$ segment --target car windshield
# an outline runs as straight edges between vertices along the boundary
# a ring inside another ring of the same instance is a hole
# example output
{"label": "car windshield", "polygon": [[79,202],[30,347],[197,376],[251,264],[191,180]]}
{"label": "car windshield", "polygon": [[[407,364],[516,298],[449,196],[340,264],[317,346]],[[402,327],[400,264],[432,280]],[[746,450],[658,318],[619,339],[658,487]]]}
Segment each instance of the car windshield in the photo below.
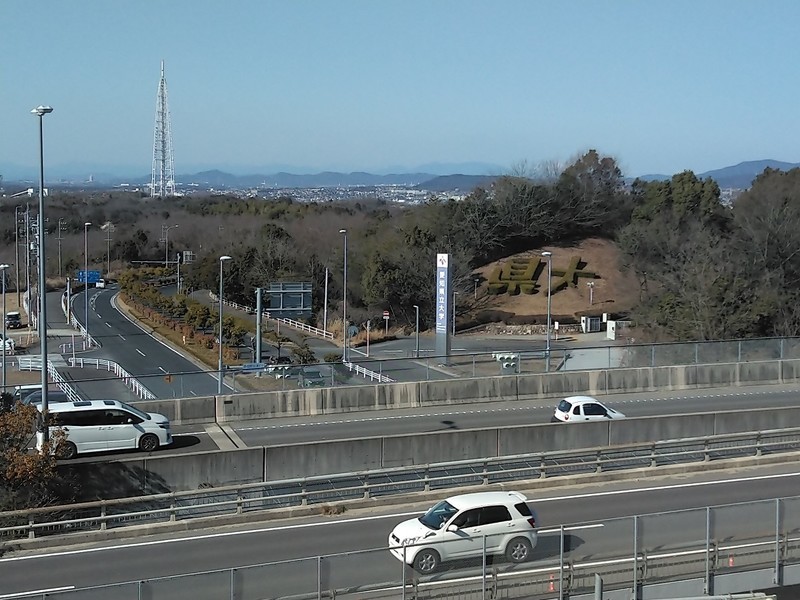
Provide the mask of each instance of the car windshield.
{"label": "car windshield", "polygon": [[120,404],[126,409],[134,414],[140,418],[146,420],[150,420],[151,418],[148,414],[126,403],[122,402]]}
{"label": "car windshield", "polygon": [[570,402],[565,399],[561,400],[558,406],[558,410],[562,412],[567,413],[571,410],[572,406]]}
{"label": "car windshield", "polygon": [[454,515],[459,511],[456,508],[446,501],[441,501],[434,506],[419,519],[420,522],[431,529],[438,530]]}

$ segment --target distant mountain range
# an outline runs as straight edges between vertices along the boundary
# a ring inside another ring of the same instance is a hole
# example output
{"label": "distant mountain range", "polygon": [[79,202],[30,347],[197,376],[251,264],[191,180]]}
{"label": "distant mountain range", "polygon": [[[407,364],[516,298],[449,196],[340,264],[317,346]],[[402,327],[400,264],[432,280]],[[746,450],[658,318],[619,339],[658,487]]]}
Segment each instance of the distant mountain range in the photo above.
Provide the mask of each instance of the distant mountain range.
{"label": "distant mountain range", "polygon": [[[721,188],[746,189],[750,187],[754,179],[766,169],[770,168],[785,171],[800,167],[800,163],[791,163],[768,159],[742,162],[736,165],[696,174],[698,178],[703,179],[710,178],[715,180]],[[647,181],[672,179],[672,175],[645,175],[638,178]]]}
{"label": "distant mountain range", "polygon": [[[176,177],[179,187],[195,186],[199,188],[227,189],[294,188],[364,187],[393,185],[413,187],[434,192],[458,191],[469,192],[478,186],[487,186],[500,175],[450,174],[423,171],[377,174],[362,172],[345,173],[329,171],[312,174],[295,174],[287,172],[280,172],[270,175],[257,174],[247,175],[237,175],[216,169],[181,174]],[[785,171],[799,167],[800,163],[791,163],[768,159],[743,162],[736,165],[697,174],[700,179],[712,178],[723,188],[748,189],[755,178],[768,167]],[[92,182],[53,178],[52,186],[61,185],[84,188],[117,186],[121,184],[143,187],[150,184],[150,176],[142,176],[125,178],[106,174],[94,176]],[[35,183],[32,178],[17,178],[5,177],[5,187],[7,192],[15,188],[21,188]],[[671,179],[672,175],[649,174],[638,177],[647,181]]]}

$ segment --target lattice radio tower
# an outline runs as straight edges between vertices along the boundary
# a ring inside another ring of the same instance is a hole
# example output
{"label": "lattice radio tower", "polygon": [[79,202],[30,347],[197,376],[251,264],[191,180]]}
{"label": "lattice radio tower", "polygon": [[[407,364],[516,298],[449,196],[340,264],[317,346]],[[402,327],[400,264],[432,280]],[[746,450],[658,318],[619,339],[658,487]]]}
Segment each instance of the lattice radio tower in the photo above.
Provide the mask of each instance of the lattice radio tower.
{"label": "lattice radio tower", "polygon": [[151,197],[169,197],[175,195],[174,162],[170,118],[164,64],[162,59],[161,64],[161,75],[158,89],[155,122],[151,184]]}

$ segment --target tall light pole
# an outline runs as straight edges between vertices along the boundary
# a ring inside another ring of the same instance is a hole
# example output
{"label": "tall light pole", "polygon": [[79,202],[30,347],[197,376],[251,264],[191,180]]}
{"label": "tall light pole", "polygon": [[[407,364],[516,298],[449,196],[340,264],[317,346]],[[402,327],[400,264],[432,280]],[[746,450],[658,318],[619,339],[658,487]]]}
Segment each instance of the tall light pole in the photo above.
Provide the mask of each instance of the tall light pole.
{"label": "tall light pole", "polygon": [[340,229],[339,233],[344,235],[343,264],[343,352],[342,357],[343,363],[347,361],[348,326],[347,319],[347,238],[347,229]]}
{"label": "tall light pole", "polygon": [[91,346],[89,334],[89,304],[88,281],[88,228],[93,224],[90,222],[84,222],[84,282],[85,318],[85,327],[86,341],[88,346]]}
{"label": "tall light pole", "polygon": [[58,239],[58,271],[59,279],[62,275],[62,238],[63,224],[65,221],[65,219],[59,217],[57,230],[58,234],[57,241]]}
{"label": "tall light pole", "polygon": [[415,358],[419,358],[420,343],[419,336],[419,305],[412,305],[415,310],[415,340],[416,338],[415,347]]}
{"label": "tall light pole", "polygon": [[232,259],[231,256],[224,255],[219,258],[219,294],[218,298],[219,302],[219,333],[218,344],[219,348],[218,361],[218,394],[221,395],[223,390],[223,352],[222,348],[223,344],[223,295],[224,291],[223,284],[223,268],[224,262]]}
{"label": "tall light pole", "polygon": [[15,265],[16,283],[17,303],[18,307],[21,307],[20,289],[19,272],[19,215],[18,211],[23,207],[21,205],[15,207]]}
{"label": "tall light pole", "polygon": [[549,372],[550,359],[551,314],[551,303],[552,263],[552,253],[549,251],[545,251],[540,254],[547,260],[548,266],[547,307],[547,320],[546,343],[546,350],[545,354],[546,362],[546,372]]}
{"label": "tall light pole", "polygon": [[589,287],[590,305],[591,307],[593,304],[593,291],[595,283],[593,282],[588,282],[587,285]]}
{"label": "tall light pole", "polygon": [[44,193],[44,169],[43,146],[43,116],[52,112],[53,108],[41,105],[36,108],[32,109],[31,113],[39,118],[39,153],[40,163],[38,233],[39,303],[38,320],[41,356],[41,413],[45,417],[43,431],[43,442],[49,442],[49,430],[46,419],[48,408],[48,376],[47,349],[46,299],[45,244]]}
{"label": "tall light pole", "polygon": [[169,245],[168,234],[170,229],[179,227],[179,224],[167,225],[161,225],[164,231],[165,249],[165,268],[168,267],[169,257]]}
{"label": "tall light pole", "polygon": [[3,354],[2,359],[2,390],[5,394],[6,390],[6,323],[6,275],[9,264],[0,264],[0,277],[2,277],[2,290],[3,312],[3,317],[2,340],[3,346],[2,350]]}

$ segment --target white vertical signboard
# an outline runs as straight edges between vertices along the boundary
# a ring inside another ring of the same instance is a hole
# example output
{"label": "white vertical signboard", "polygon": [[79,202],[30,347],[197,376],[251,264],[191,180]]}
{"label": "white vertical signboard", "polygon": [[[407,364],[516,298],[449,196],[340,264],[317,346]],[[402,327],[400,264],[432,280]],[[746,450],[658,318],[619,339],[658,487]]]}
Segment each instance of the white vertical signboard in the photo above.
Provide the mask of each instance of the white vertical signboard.
{"label": "white vertical signboard", "polygon": [[435,305],[436,311],[436,353],[439,364],[446,364],[450,349],[450,305],[449,301],[451,296],[450,289],[449,255],[445,253],[438,253],[436,259],[436,276],[435,287],[436,301]]}

